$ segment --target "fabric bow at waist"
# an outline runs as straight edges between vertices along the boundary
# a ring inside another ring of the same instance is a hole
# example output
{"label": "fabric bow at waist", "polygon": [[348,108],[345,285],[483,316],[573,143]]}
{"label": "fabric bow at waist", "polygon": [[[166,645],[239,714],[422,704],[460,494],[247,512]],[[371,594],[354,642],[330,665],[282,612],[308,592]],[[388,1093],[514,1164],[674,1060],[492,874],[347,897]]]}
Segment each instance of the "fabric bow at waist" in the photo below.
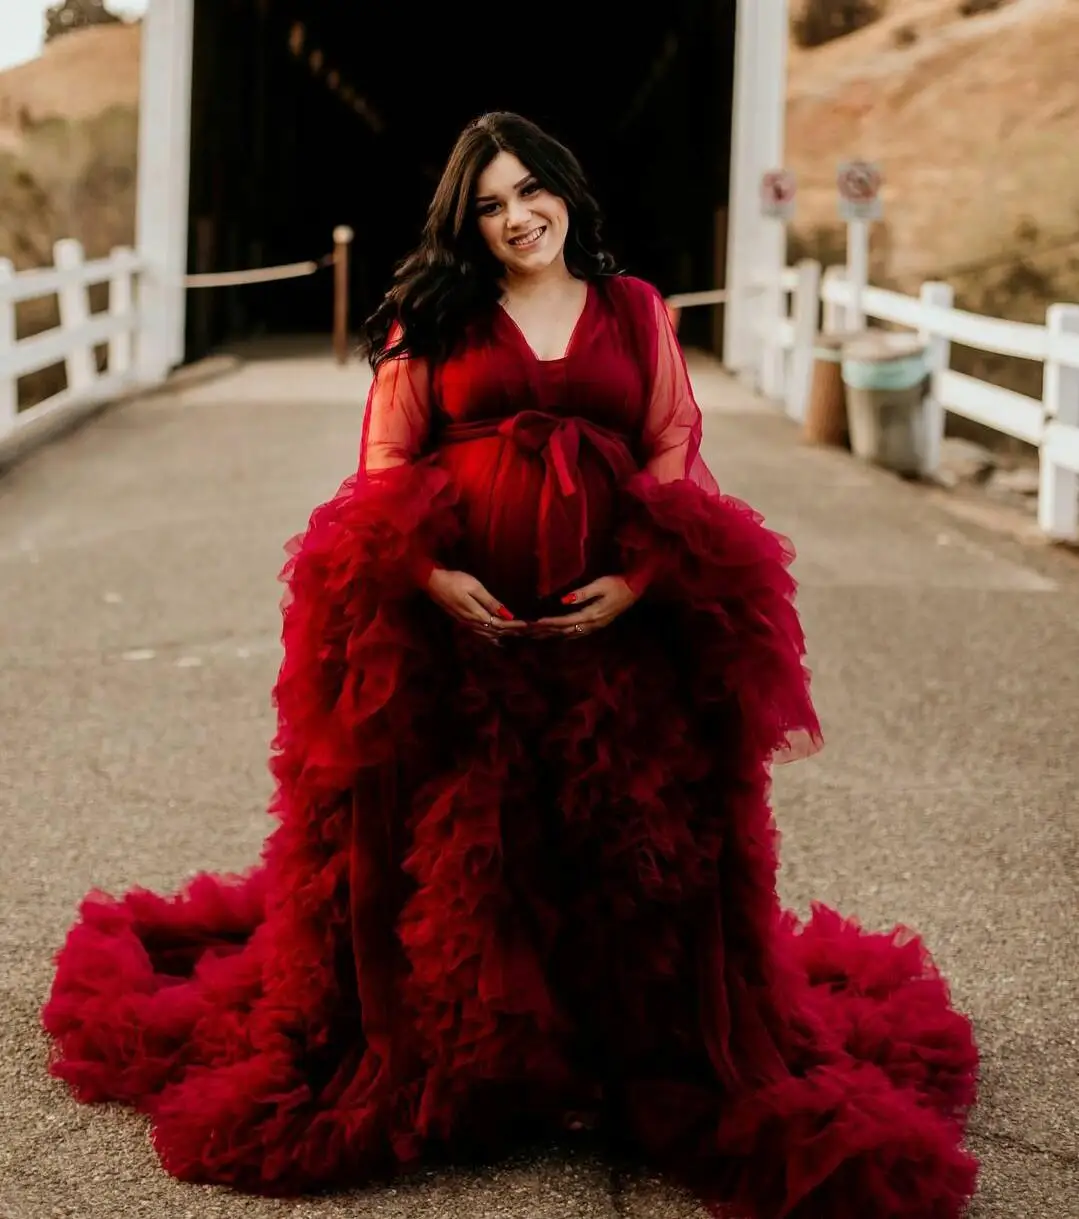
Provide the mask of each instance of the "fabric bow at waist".
{"label": "fabric bow at waist", "polygon": [[580,447],[585,443],[608,467],[616,483],[621,484],[635,472],[636,465],[624,436],[579,417],[556,415],[538,411],[526,411],[502,420],[485,420],[447,425],[440,438],[445,445],[498,436],[511,440],[521,451],[537,455],[545,464],[537,527],[537,543],[539,566],[539,594],[545,597],[566,588],[582,576],[587,566],[588,516],[587,492],[578,480]]}

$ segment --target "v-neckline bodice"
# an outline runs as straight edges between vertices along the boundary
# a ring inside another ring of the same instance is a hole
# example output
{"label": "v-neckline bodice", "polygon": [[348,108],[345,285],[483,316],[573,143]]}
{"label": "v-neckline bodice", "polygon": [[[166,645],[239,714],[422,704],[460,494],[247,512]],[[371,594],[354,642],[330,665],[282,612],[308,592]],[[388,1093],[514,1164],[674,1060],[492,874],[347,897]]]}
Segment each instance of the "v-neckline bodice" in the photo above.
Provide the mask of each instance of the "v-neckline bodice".
{"label": "v-neckline bodice", "polygon": [[520,345],[535,364],[546,366],[557,366],[563,364],[572,355],[577,340],[590,309],[593,297],[593,286],[591,281],[585,281],[586,285],[585,299],[580,312],[572,330],[562,355],[551,359],[543,359],[538,355],[521,327],[500,301],[497,307],[500,314],[508,323],[517,338]]}

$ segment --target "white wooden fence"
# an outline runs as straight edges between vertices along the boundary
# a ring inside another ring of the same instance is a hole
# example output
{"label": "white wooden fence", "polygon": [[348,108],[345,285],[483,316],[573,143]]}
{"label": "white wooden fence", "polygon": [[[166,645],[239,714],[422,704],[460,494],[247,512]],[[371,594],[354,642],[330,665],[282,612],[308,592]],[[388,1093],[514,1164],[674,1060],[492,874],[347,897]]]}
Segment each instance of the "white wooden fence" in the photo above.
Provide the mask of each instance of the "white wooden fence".
{"label": "white wooden fence", "polygon": [[[1036,446],[1040,463],[1038,517],[1040,529],[1052,539],[1079,542],[1079,305],[1057,304],[1049,308],[1045,325],[1011,322],[953,308],[953,288],[945,283],[924,283],[918,298],[869,286],[857,302],[843,267],[831,268],[822,275],[820,265],[808,259],[782,276],[780,317],[772,318],[762,309],[758,382],[763,393],[783,403],[788,415],[799,421],[804,417],[818,327],[841,331],[862,322],[853,312],[920,332],[929,346],[931,372],[930,391],[924,405],[926,446],[924,474],[931,475],[938,469],[946,412],[951,412]],[[1043,397],[1038,400],[951,369],[952,342],[980,351],[1035,361],[1044,364]]]}
{"label": "white wooden fence", "polygon": [[[0,259],[0,442],[60,412],[105,402],[134,385],[134,346],[139,317],[136,302],[136,282],[142,266],[135,252],[119,247],[106,259],[86,262],[80,242],[65,238],[54,245],[54,267],[16,273],[8,259]],[[66,389],[22,411],[18,409],[18,379],[62,362],[66,366]],[[59,307],[59,326],[27,338],[16,339],[16,304],[56,295]],[[91,314],[89,288],[102,282],[109,285],[107,311]],[[107,344],[107,362],[100,372],[94,348]]]}
{"label": "white wooden fence", "polygon": [[[759,388],[782,404],[794,420],[804,417],[818,327],[843,330],[869,317],[920,332],[930,348],[931,388],[924,405],[925,474],[932,475],[939,465],[946,413],[950,411],[1036,446],[1040,461],[1038,516],[1041,529],[1051,538],[1079,542],[1079,305],[1053,304],[1044,325],[1011,322],[954,309],[951,285],[927,282],[917,298],[873,287],[856,296],[843,268],[822,269],[809,259],[784,272],[779,288],[779,316],[772,315],[776,284],[760,284]],[[108,400],[136,385],[134,348],[140,323],[136,287],[142,266],[135,252],[121,247],[105,259],[87,262],[79,242],[68,238],[55,244],[55,267],[15,273],[9,261],[0,259],[0,442],[55,413]],[[952,370],[950,352],[953,341],[980,351],[1035,361],[1044,365],[1043,396],[1036,399]],[[21,412],[18,408],[18,379],[62,361],[66,367],[65,390]],[[52,295],[59,299],[59,326],[17,341],[15,305]],[[91,314],[89,288],[102,282],[110,285],[107,311]],[[678,306],[714,303],[726,295],[718,291],[671,299]],[[107,362],[100,372],[94,348],[107,344]]]}

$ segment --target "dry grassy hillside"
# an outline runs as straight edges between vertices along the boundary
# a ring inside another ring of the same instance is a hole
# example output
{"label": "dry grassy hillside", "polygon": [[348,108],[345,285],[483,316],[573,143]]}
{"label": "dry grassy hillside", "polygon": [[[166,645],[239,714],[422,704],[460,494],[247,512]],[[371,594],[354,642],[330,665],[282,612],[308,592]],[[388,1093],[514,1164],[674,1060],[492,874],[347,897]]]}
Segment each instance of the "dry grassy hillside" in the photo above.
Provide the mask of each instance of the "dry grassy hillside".
{"label": "dry grassy hillside", "polygon": [[[0,257],[10,258],[18,270],[50,265],[54,241],[73,236],[82,242],[90,258],[105,256],[115,246],[134,242],[139,74],[139,25],[115,25],[74,31],[50,43],[41,57],[0,74]],[[17,308],[17,330],[23,337],[57,325],[56,299],[43,298]],[[24,407],[63,388],[63,367],[59,366],[21,379],[18,398]],[[105,292],[95,292],[93,304],[98,309],[108,304]]]}
{"label": "dry grassy hillside", "polygon": [[796,233],[798,248],[834,249],[838,233],[833,172],[838,160],[857,154],[880,162],[886,179],[885,220],[873,236],[877,277],[910,289],[926,278],[948,278],[970,308],[1036,321],[1054,300],[1079,300],[1079,157],[1075,154],[1079,120],[1079,76],[1074,67],[1079,38],[1079,4],[1074,0],[1013,0],[992,12],[960,17],[958,0],[892,0],[885,17],[867,28],[810,51],[792,48],[788,112],[788,157],[802,184]]}
{"label": "dry grassy hillside", "polygon": [[53,242],[64,235],[80,238],[91,257],[106,254],[113,245],[130,243],[134,236],[134,178],[136,162],[140,26],[116,25],[74,31],[47,45],[41,57],[0,74],[0,256],[12,258],[18,268],[49,264]]}
{"label": "dry grassy hillside", "polygon": [[52,118],[74,121],[95,116],[113,107],[136,108],[138,103],[139,80],[140,24],[132,23],[93,27],[69,33],[49,43],[38,58],[0,73],[0,125],[13,126],[21,109],[33,121]]}

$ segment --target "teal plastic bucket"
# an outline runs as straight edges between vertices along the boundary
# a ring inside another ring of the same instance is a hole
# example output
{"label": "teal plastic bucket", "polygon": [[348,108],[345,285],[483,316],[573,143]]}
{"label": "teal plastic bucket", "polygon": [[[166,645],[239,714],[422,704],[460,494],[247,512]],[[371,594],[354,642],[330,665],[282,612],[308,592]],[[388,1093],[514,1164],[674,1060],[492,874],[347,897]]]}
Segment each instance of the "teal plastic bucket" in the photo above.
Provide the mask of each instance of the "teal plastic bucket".
{"label": "teal plastic bucket", "polygon": [[857,390],[893,392],[906,390],[916,387],[926,379],[930,371],[926,354],[919,354],[871,360],[844,358],[842,362],[842,377],[846,386]]}

